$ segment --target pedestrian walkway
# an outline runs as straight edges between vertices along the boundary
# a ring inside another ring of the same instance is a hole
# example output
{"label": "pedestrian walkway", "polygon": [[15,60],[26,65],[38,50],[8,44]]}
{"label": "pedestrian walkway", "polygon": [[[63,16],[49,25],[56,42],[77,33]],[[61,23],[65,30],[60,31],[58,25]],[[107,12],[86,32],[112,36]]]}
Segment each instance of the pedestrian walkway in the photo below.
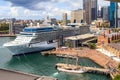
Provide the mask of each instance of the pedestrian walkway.
{"label": "pedestrian walkway", "polygon": [[119,62],[120,62],[120,59],[117,57],[112,53],[104,49],[97,49],[97,51],[99,51],[104,54],[116,61]]}

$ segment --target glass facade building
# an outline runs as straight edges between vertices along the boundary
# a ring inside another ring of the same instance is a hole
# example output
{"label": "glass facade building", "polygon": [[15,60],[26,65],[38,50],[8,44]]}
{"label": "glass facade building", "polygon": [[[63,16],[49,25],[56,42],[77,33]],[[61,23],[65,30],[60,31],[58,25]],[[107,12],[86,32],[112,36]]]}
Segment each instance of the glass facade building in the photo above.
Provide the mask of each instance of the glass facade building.
{"label": "glass facade building", "polygon": [[97,18],[97,0],[83,0],[83,8],[85,11],[85,19],[86,23],[91,24],[92,19],[93,20],[96,20]]}
{"label": "glass facade building", "polygon": [[110,27],[113,28],[117,27],[117,8],[118,6],[116,2],[112,2],[111,0],[110,5]]}
{"label": "glass facade building", "polygon": [[110,10],[109,12],[110,9],[109,6],[103,6],[101,9],[101,17],[105,20],[110,21],[109,18],[110,15],[109,14]]}
{"label": "glass facade building", "polygon": [[91,0],[91,19],[93,20],[97,20],[97,0]]}

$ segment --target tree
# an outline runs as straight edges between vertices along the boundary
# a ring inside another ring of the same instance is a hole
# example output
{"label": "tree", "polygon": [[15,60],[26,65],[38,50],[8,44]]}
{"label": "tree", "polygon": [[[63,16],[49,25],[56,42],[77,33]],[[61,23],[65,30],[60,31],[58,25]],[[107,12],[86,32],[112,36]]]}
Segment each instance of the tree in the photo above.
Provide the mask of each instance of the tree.
{"label": "tree", "polygon": [[116,75],[118,76],[115,76],[114,80],[120,80],[120,75]]}
{"label": "tree", "polygon": [[111,30],[114,32],[119,32],[119,29],[115,28]]}
{"label": "tree", "polygon": [[119,63],[118,68],[120,71],[120,65]]}
{"label": "tree", "polygon": [[66,47],[72,48],[73,46],[72,41],[71,43],[68,39],[66,42],[65,40],[65,46],[68,46]]}
{"label": "tree", "polygon": [[9,30],[9,24],[4,23],[0,23],[0,31]]}
{"label": "tree", "polygon": [[96,49],[96,44],[94,43],[88,43],[89,48],[94,49]]}
{"label": "tree", "polygon": [[102,23],[100,27],[103,28],[109,28],[109,22],[106,22]]}

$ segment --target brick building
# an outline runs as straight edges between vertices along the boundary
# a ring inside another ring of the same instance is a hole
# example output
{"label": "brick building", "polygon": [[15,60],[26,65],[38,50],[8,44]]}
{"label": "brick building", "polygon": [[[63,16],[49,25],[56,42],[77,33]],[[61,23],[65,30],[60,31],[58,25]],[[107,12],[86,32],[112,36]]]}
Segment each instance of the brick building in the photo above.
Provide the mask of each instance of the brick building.
{"label": "brick building", "polygon": [[107,30],[100,32],[100,36],[99,34],[97,41],[97,45],[101,45],[111,43],[115,41],[120,40],[120,32],[113,33],[109,30]]}
{"label": "brick building", "polygon": [[117,57],[120,58],[120,43],[119,42],[115,43],[113,42],[118,41],[120,41],[120,32],[114,33],[113,33],[109,30],[104,30],[106,31],[102,31],[98,37],[97,44],[98,46],[102,45],[102,49],[103,48],[108,51],[112,53]]}

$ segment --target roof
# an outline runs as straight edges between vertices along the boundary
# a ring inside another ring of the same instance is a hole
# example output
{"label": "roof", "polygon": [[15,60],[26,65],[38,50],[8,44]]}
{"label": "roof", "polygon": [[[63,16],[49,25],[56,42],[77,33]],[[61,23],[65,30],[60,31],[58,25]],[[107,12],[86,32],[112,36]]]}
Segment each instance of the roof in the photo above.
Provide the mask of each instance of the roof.
{"label": "roof", "polygon": [[115,32],[110,34],[105,33],[105,36],[111,38],[113,36],[120,34],[119,32]]}
{"label": "roof", "polygon": [[48,77],[46,76],[39,76],[25,73],[21,72],[15,71],[4,69],[0,69],[0,80],[56,80],[58,79]]}
{"label": "roof", "polygon": [[111,43],[109,44],[108,45],[118,50],[120,50],[120,43]]}
{"label": "roof", "polygon": [[105,0],[108,1],[119,2],[120,2],[120,0]]}
{"label": "roof", "polygon": [[79,35],[75,36],[67,37],[64,39],[69,40],[81,40],[93,37],[96,35],[92,34],[88,33],[88,34]]}

